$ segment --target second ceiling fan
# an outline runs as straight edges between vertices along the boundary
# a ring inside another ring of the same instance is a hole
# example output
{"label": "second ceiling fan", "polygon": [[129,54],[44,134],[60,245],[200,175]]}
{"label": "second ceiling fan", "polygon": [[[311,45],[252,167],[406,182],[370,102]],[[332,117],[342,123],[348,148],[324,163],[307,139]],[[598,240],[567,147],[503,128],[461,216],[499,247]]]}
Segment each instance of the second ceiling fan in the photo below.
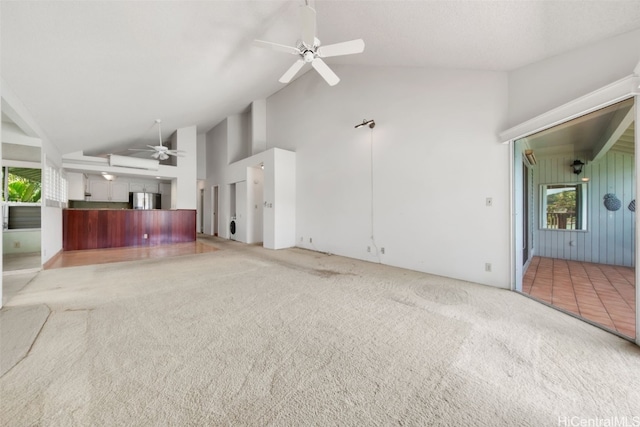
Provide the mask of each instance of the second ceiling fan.
{"label": "second ceiling fan", "polygon": [[319,73],[330,86],[336,85],[340,80],[339,78],[322,59],[330,57],[361,53],[364,51],[364,41],[359,39],[323,46],[321,46],[320,40],[316,36],[316,13],[314,9],[308,5],[300,6],[300,11],[302,35],[294,47],[261,40],[255,40],[253,45],[296,55],[300,57],[282,76],[279,80],[282,83],[289,83],[305,64],[310,63],[315,70]]}
{"label": "second ceiling fan", "polygon": [[184,151],[182,150],[173,150],[168,147],[163,145],[161,129],[161,120],[157,118],[155,122],[158,126],[158,134],[159,142],[157,146],[147,145],[148,149],[128,149],[131,151],[139,151],[152,152],[151,157],[158,160],[165,160],[169,158],[169,156],[183,157]]}

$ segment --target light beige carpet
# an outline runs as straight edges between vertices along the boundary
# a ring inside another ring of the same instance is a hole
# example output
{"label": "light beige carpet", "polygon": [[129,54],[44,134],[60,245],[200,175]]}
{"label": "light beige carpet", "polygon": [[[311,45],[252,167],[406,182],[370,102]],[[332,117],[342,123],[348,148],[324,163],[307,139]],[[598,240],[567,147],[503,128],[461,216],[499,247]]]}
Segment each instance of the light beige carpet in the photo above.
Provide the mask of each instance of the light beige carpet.
{"label": "light beige carpet", "polygon": [[0,314],[3,359],[7,343],[17,343],[16,335],[36,338],[25,357],[15,357],[0,380],[0,423],[12,426],[158,425],[249,426],[409,425],[557,426],[561,417],[581,419],[640,416],[640,347],[510,291],[298,249],[275,251],[218,240],[218,252],[181,257],[43,271],[7,302]]}

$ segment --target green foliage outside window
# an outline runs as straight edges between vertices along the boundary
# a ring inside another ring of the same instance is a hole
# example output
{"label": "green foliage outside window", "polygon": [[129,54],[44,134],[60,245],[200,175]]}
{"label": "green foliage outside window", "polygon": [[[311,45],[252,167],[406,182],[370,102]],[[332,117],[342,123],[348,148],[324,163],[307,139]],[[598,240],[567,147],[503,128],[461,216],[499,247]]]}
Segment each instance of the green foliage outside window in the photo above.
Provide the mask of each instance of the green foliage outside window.
{"label": "green foliage outside window", "polygon": [[41,183],[9,173],[8,176],[8,196],[7,201],[12,202],[22,202],[35,203],[40,202],[41,196]]}
{"label": "green foliage outside window", "polygon": [[576,213],[576,196],[577,192],[575,188],[569,188],[569,189],[552,194],[548,194],[547,199],[547,213],[561,213],[565,212],[570,213]]}

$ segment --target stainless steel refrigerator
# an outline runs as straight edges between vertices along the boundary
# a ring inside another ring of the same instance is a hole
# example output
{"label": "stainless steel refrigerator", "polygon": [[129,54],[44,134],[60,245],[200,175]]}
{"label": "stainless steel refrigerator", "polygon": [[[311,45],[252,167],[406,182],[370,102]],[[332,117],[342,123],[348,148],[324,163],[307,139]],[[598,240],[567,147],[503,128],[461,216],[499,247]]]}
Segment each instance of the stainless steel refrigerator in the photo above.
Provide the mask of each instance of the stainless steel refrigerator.
{"label": "stainless steel refrigerator", "polygon": [[132,209],[161,209],[161,195],[156,193],[145,193],[137,192],[135,193],[130,193],[130,200]]}

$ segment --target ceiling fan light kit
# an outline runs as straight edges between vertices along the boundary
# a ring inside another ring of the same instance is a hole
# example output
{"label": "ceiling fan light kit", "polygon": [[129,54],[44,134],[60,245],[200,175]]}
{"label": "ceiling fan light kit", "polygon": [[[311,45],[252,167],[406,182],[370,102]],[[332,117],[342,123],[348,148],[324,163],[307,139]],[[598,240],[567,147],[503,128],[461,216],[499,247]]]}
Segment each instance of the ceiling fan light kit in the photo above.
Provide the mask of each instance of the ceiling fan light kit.
{"label": "ceiling fan light kit", "polygon": [[314,9],[307,5],[300,7],[301,24],[302,34],[301,39],[296,43],[296,47],[288,46],[261,40],[255,40],[254,45],[258,47],[268,48],[280,52],[288,53],[296,55],[300,57],[282,76],[279,80],[282,83],[289,83],[302,68],[305,64],[309,63],[331,87],[335,85],[341,80],[339,78],[322,59],[330,57],[361,53],[364,51],[364,41],[359,39],[323,46],[320,41],[316,36],[316,13]]}
{"label": "ceiling fan light kit", "polygon": [[149,149],[128,149],[131,151],[144,151],[152,153],[151,157],[158,160],[166,160],[171,156],[182,157],[184,152],[185,151],[179,150],[173,150],[163,145],[161,131],[161,119],[156,119],[155,122],[158,126],[159,145],[156,146],[148,145]]}

